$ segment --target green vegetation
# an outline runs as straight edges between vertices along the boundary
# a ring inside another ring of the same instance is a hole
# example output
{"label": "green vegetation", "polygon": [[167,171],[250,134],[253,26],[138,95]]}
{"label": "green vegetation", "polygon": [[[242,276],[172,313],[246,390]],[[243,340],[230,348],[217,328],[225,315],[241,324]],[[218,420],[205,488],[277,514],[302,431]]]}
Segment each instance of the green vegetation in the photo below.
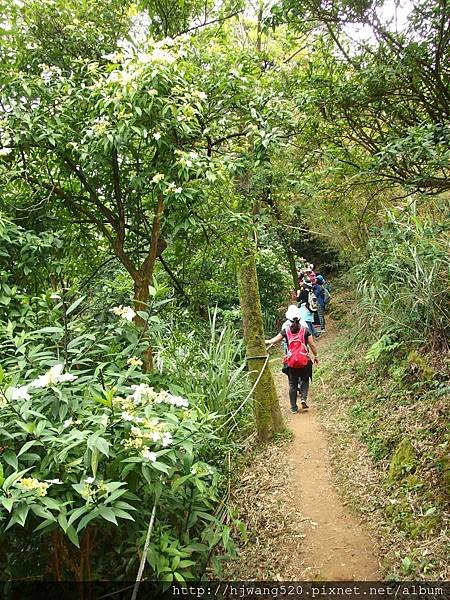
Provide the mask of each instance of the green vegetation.
{"label": "green vegetation", "polygon": [[[356,345],[348,334],[349,324],[355,322],[355,305],[350,312],[347,305],[346,315],[340,323],[344,331],[328,351],[330,362],[320,372],[325,385],[333,390],[333,397],[321,399],[322,409],[335,411],[337,401],[340,423],[334,433],[351,452],[353,432],[365,446],[375,480],[362,487],[359,474],[350,470],[343,475],[347,492],[353,503],[374,525],[383,537],[382,548],[386,553],[383,566],[386,575],[416,579],[445,577],[449,547],[445,532],[448,503],[450,496],[448,468],[449,431],[448,427],[449,399],[448,365],[429,350],[427,354],[409,351],[405,340],[388,350],[384,343],[382,352],[375,353],[366,329],[363,338]],[[366,309],[364,303],[358,310],[358,314]],[[431,377],[430,361],[434,361]],[[349,425],[352,433],[344,431]]]}
{"label": "green vegetation", "polygon": [[[385,488],[394,501],[386,518],[411,542],[442,531],[449,479],[445,360],[449,330],[447,217],[449,186],[449,8],[445,3],[414,0],[406,25],[396,30],[375,2],[220,1],[34,0],[1,3],[0,103],[0,572],[5,579],[135,579],[148,530],[151,535],[144,576],[168,582],[220,575],[222,561],[235,553],[230,531],[242,529],[229,505],[230,478],[247,443],[285,436],[271,372],[267,367],[264,338],[276,332],[296,278],[295,261],[304,254],[328,274],[340,272],[347,289],[347,301],[331,305],[330,315],[343,319],[354,306],[349,329],[356,334],[333,374],[335,390],[349,401],[348,417],[360,433],[375,464],[386,474]],[[391,568],[402,575],[440,576],[440,561],[412,554]],[[370,41],[349,39],[348,26],[364,25],[372,32]]]}

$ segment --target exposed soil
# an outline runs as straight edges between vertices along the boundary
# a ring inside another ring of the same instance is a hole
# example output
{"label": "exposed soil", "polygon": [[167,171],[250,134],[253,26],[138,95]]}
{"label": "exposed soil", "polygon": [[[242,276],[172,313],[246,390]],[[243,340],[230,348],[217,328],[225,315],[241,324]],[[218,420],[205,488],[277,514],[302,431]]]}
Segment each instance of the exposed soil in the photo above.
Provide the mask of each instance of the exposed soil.
{"label": "exposed soil", "polygon": [[[319,380],[311,385],[308,403],[310,408],[293,415],[289,413],[287,377],[280,372],[278,359],[272,359],[280,402],[293,438],[290,442],[267,446],[243,474],[234,492],[234,499],[240,510],[239,518],[247,524],[250,536],[240,549],[240,559],[229,564],[225,571],[225,577],[232,579],[327,580],[376,580],[381,578],[375,543],[365,525],[343,503],[333,474],[326,436],[315,407],[314,396],[324,392]],[[318,342],[320,351],[326,347],[334,336],[332,327]]]}

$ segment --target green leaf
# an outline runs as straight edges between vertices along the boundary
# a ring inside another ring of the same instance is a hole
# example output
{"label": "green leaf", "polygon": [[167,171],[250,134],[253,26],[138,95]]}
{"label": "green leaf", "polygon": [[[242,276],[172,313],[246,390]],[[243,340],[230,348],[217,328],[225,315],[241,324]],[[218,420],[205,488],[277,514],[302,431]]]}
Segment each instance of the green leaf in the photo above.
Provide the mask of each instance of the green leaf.
{"label": "green leaf", "polygon": [[2,486],[3,489],[6,490],[14,484],[18,479],[22,478],[24,474],[33,468],[34,467],[30,467],[28,468],[23,470],[12,474],[6,478]]}
{"label": "green leaf", "polygon": [[87,296],[82,296],[72,303],[68,309],[67,308],[66,314],[67,316],[71,314],[83,301],[86,297]]}
{"label": "green leaf", "polygon": [[12,498],[2,497],[1,500],[2,503],[8,512],[11,512],[14,502],[14,499]]}
{"label": "green leaf", "polygon": [[125,519],[129,520],[134,521],[134,519],[132,515],[131,515],[127,512],[121,509],[114,506],[113,510],[116,517]]}
{"label": "green leaf", "polygon": [[108,457],[109,455],[109,451],[110,443],[105,439],[101,437],[98,437],[95,443],[95,447],[103,454]]}
{"label": "green leaf", "polygon": [[3,460],[8,464],[15,470],[19,469],[18,468],[18,459],[16,455],[12,450],[8,449],[2,455]]}
{"label": "green leaf", "polygon": [[62,529],[63,529],[64,533],[66,533],[68,528],[68,524],[67,519],[65,514],[61,512],[58,517],[58,522]]}
{"label": "green leaf", "polygon": [[24,444],[17,455],[18,458],[30,448],[34,445],[42,445],[39,441],[35,440],[32,440]]}
{"label": "green leaf", "polygon": [[99,515],[99,509],[95,508],[81,519],[79,525],[78,523],[77,531],[80,532],[85,528],[90,521],[98,517]]}
{"label": "green leaf", "polygon": [[63,334],[64,332],[64,328],[62,327],[56,327],[52,326],[54,327],[45,327],[35,331],[35,333],[59,333]]}
{"label": "green leaf", "polygon": [[46,509],[43,507],[36,504],[32,504],[30,507],[33,513],[37,516],[41,517],[50,521],[52,520],[56,522],[56,517]]}
{"label": "green leaf", "polygon": [[166,464],[156,461],[151,463],[150,462],[150,466],[157,470],[162,472],[166,474],[169,474],[169,470],[170,470],[169,466],[165,465]]}
{"label": "green leaf", "polygon": [[89,507],[85,506],[83,506],[74,510],[70,515],[68,521],[68,525],[70,526],[80,517],[88,511],[89,511]]}
{"label": "green leaf", "polygon": [[99,451],[95,448],[91,453],[91,467],[94,478],[97,474],[98,465],[99,461]]}
{"label": "green leaf", "polygon": [[104,506],[99,508],[99,513],[102,518],[115,524],[116,525],[118,524],[113,509]]}
{"label": "green leaf", "polygon": [[411,564],[412,562],[410,557],[408,556],[407,556],[402,560],[401,567],[402,569],[405,574],[408,574],[410,570]]}
{"label": "green leaf", "polygon": [[75,546],[79,548],[79,546],[80,548],[78,535],[73,526],[69,526],[67,529],[66,533],[69,539]]}
{"label": "green leaf", "polygon": [[14,513],[15,521],[22,526],[24,526],[26,521],[27,516],[29,512],[30,507],[27,503],[22,501],[23,502],[19,502],[14,511]]}

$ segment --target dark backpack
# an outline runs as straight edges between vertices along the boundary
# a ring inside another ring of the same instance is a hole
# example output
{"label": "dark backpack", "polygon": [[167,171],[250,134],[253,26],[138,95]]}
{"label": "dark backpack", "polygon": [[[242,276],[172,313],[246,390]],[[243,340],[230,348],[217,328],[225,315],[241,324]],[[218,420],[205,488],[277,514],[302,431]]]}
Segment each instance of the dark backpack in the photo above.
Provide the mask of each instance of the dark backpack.
{"label": "dark backpack", "polygon": [[309,310],[313,312],[318,310],[318,303],[317,298],[313,291],[311,290],[308,295],[308,304]]}
{"label": "dark backpack", "polygon": [[290,326],[285,329],[286,333],[288,346],[287,358],[286,363],[288,367],[295,368],[303,368],[309,363],[309,357],[306,345],[306,328],[301,327],[298,333],[293,334],[290,330]]}

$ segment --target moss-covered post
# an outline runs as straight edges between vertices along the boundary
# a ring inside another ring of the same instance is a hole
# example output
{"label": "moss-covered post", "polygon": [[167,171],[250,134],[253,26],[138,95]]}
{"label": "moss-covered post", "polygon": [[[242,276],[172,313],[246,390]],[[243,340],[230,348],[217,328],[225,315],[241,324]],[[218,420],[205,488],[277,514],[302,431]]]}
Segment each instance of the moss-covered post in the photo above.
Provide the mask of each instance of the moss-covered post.
{"label": "moss-covered post", "polygon": [[[253,386],[259,376],[265,363],[265,358],[251,358],[255,357],[263,357],[267,354],[265,346],[263,323],[254,249],[250,247],[241,259],[237,272],[237,277],[241,310],[243,315],[244,335],[246,346],[250,376]],[[262,441],[268,440],[277,432],[282,430],[284,426],[272,374],[268,363],[253,393],[254,408],[258,439]]]}

